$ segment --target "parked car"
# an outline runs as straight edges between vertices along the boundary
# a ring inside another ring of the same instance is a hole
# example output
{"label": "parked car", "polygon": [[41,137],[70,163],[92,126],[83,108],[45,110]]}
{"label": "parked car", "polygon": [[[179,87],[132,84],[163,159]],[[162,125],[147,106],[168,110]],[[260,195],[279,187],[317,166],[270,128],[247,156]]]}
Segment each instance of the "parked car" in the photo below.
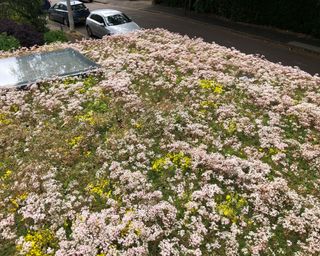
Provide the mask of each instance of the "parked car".
{"label": "parked car", "polygon": [[[55,4],[48,10],[49,15],[49,19],[63,23],[65,25],[69,25],[68,13],[67,9],[67,5],[66,1],[62,1]],[[71,6],[73,13],[74,23],[76,24],[81,23],[85,23],[87,17],[89,16],[90,12],[89,10],[82,2],[78,1],[71,1]]]}
{"label": "parked car", "polygon": [[121,34],[141,29],[141,28],[126,15],[120,11],[109,9],[101,9],[99,10],[92,11],[86,20],[86,27],[87,33],[89,37],[96,37],[101,38],[106,35]]}

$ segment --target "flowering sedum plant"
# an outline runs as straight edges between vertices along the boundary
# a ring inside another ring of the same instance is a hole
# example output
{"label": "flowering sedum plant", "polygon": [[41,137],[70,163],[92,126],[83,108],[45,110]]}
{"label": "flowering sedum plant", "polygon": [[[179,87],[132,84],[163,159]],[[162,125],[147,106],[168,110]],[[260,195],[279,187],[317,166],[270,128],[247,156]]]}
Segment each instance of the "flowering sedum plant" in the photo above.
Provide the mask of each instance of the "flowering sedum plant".
{"label": "flowering sedum plant", "polygon": [[235,50],[157,29],[136,32],[131,34],[78,42],[74,44],[52,44],[29,50],[23,48],[13,53],[1,52],[2,57],[67,47],[73,47],[101,65],[101,69],[86,76],[39,81],[27,90],[1,90],[0,96],[0,255],[81,255],[85,256],[116,255],[320,255],[320,78],[306,73],[298,69],[275,64],[256,56],[245,55]]}

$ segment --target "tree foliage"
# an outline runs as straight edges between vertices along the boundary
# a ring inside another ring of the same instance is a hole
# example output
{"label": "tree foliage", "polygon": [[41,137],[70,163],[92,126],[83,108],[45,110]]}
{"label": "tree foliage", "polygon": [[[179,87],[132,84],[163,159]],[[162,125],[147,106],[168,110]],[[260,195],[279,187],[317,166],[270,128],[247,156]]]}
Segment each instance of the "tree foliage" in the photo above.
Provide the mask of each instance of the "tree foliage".
{"label": "tree foliage", "polygon": [[320,0],[309,0],[305,1],[297,0],[160,0],[161,2],[170,6],[179,7],[183,7],[199,13],[210,13],[225,17],[235,21],[245,22],[270,26],[279,28],[309,34],[320,38],[320,21],[319,17],[320,9]]}
{"label": "tree foliage", "polygon": [[38,31],[42,32],[46,31],[46,19],[44,13],[42,9],[43,4],[43,0],[0,0],[0,11],[1,17],[9,18],[21,23],[26,23],[31,25],[35,27]]}
{"label": "tree foliage", "polygon": [[22,24],[20,24],[12,20],[8,19],[0,19],[0,33],[5,33],[9,36],[13,36],[15,38],[19,41],[21,46],[26,47],[30,47],[34,45],[42,45],[44,42],[43,38],[43,34],[37,31],[34,26],[27,24],[20,23]]}

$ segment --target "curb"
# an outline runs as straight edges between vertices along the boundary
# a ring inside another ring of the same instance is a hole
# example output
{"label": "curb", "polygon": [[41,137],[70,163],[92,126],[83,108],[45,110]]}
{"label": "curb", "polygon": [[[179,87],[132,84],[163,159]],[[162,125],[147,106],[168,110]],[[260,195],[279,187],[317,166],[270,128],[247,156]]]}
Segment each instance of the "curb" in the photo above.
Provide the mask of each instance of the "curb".
{"label": "curb", "polygon": [[295,47],[303,49],[306,51],[311,52],[317,54],[319,54],[320,56],[320,47],[319,47],[312,45],[299,42],[295,41],[293,41],[286,43],[291,47]]}

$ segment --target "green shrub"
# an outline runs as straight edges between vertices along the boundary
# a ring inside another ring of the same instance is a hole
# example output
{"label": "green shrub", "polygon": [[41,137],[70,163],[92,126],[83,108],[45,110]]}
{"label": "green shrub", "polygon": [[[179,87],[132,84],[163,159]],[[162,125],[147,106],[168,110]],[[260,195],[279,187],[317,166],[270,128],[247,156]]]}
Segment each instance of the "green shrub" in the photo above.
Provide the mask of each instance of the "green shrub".
{"label": "green shrub", "polygon": [[9,36],[5,33],[1,33],[0,36],[0,50],[7,51],[14,49],[16,49],[20,47],[20,43],[19,42],[15,37],[11,36]]}
{"label": "green shrub", "polygon": [[0,33],[5,33],[9,36],[12,36],[16,38],[19,42],[21,46],[26,47],[31,47],[35,45],[43,45],[44,43],[43,34],[37,31],[37,29],[33,26],[29,24],[17,23],[16,21],[9,19],[0,19]]}
{"label": "green shrub", "polygon": [[52,30],[54,31],[49,31],[45,33],[44,32],[44,37],[45,43],[49,44],[55,42],[67,42],[68,40],[64,32],[59,30]]}
{"label": "green shrub", "polygon": [[0,0],[0,17],[3,18],[11,19],[15,21],[20,24],[26,24],[30,25],[36,29],[36,31],[43,33],[43,32],[47,31],[46,24],[47,24],[46,17],[44,13],[43,8],[44,0],[30,0],[26,1],[18,0]]}
{"label": "green shrub", "polygon": [[320,38],[320,21],[319,17],[320,7],[320,0],[308,0],[307,2],[299,0],[274,0],[270,1],[266,0],[187,0],[158,0],[157,3],[160,2],[169,6],[186,8],[199,13],[212,13],[232,20],[274,27],[282,29],[305,33],[316,37]]}

